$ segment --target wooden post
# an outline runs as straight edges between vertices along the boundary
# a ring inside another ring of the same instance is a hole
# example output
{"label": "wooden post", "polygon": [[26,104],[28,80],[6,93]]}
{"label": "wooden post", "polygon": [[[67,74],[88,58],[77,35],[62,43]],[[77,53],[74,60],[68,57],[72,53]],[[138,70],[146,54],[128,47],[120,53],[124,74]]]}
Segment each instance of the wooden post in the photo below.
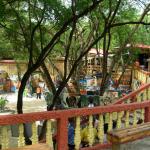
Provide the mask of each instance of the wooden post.
{"label": "wooden post", "polygon": [[148,107],[146,107],[145,110],[145,122],[150,122],[150,106]]}
{"label": "wooden post", "polygon": [[57,130],[58,128],[57,134],[57,138],[58,150],[68,150],[68,118],[63,117],[59,119],[57,123]]}

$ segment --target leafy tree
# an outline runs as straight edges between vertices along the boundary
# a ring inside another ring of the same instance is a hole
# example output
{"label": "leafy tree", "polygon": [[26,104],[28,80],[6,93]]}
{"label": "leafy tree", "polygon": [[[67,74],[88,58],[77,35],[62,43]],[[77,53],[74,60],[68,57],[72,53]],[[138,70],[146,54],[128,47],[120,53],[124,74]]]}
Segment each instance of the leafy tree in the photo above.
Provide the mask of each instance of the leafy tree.
{"label": "leafy tree", "polygon": [[[14,49],[20,53],[25,53],[28,60],[28,67],[21,81],[21,85],[19,90],[17,107],[18,113],[23,113],[22,109],[23,103],[22,99],[24,89],[27,81],[33,72],[40,67],[45,74],[47,82],[51,86],[54,96],[52,107],[62,102],[60,98],[58,98],[61,92],[75,71],[78,71],[82,62],[82,58],[86,56],[89,51],[92,47],[101,46],[103,47],[103,78],[101,86],[101,93],[105,92],[105,85],[110,77],[115,65],[118,61],[126,45],[131,41],[134,34],[137,30],[140,24],[149,25],[144,19],[144,18],[149,11],[150,4],[146,4],[143,14],[136,16],[136,7],[133,8],[129,0],[91,0],[70,0],[68,4],[66,5],[59,0],[54,1],[52,0],[10,0],[3,0],[0,6],[2,11],[1,15],[0,26],[4,28],[7,33],[8,38]],[[62,76],[62,81],[57,90],[56,90],[46,65],[47,58],[51,59],[60,53],[65,57],[64,66],[64,73]],[[120,49],[112,51],[115,53],[112,64],[109,71],[107,68],[107,62],[109,50],[120,43]],[[117,34],[119,38],[114,38]],[[67,67],[70,62],[70,68]],[[124,35],[120,34],[124,31]],[[138,0],[135,1],[139,4]]]}
{"label": "leafy tree", "polygon": [[[103,51],[104,55],[103,60],[103,78],[101,87],[103,88],[105,84],[110,76],[117,61],[126,45],[130,40],[133,35],[128,33],[134,29],[134,34],[138,27],[132,28],[131,25],[142,24],[146,25],[150,24],[143,21],[145,16],[149,10],[149,6],[148,4],[143,14],[139,20],[139,16],[134,15],[136,14],[136,7],[132,7],[129,1],[115,0],[112,4],[112,0],[102,1],[104,0],[96,0],[92,1],[90,0],[86,1],[80,0],[76,1],[72,0],[68,5],[64,5],[61,1],[48,1],[50,0],[45,1],[39,0],[6,1],[2,0],[2,5],[6,7],[3,8],[3,18],[1,26],[5,26],[5,28],[11,29],[11,31],[15,30],[15,32],[10,32],[12,39],[9,40],[16,45],[13,46],[19,45],[18,48],[19,52],[23,51],[27,53],[28,63],[28,68],[22,79],[21,84],[18,95],[18,103],[17,105],[18,113],[22,113],[22,104],[23,106],[22,97],[23,91],[25,87],[26,82],[32,73],[41,66],[44,72],[47,72],[47,81],[49,81],[54,95],[53,106],[62,101],[58,97],[64,87],[74,72],[78,70],[83,57],[87,54],[90,49],[98,44],[103,46]],[[62,78],[62,82],[57,91],[56,90],[46,67],[45,60],[49,57],[50,59],[58,54],[60,52],[65,57],[64,66],[64,74]],[[112,48],[120,43],[121,47],[118,51],[114,51],[115,55],[113,61],[112,66],[108,72],[107,67],[108,52],[110,48]],[[125,24],[127,28],[128,26],[127,31],[122,28]],[[115,35],[119,35],[119,38],[114,40]],[[70,62],[69,71],[67,67]],[[125,34],[122,37],[123,30]],[[101,89],[102,92],[106,89]],[[138,1],[135,2],[139,3]],[[128,16],[133,15],[130,17]]]}

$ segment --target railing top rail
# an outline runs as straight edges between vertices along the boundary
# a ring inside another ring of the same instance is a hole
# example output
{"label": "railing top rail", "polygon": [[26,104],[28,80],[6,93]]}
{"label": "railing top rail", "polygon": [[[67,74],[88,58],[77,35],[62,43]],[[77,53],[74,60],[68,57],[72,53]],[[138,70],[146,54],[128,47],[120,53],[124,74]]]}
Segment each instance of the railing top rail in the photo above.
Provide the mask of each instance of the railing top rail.
{"label": "railing top rail", "polygon": [[126,95],[115,102],[112,104],[120,104],[126,100],[136,95],[140,92],[143,91],[143,90],[148,88],[149,86],[150,88],[150,83],[143,85],[138,89],[137,90],[132,92],[127,95]]}
{"label": "railing top rail", "polygon": [[104,106],[100,106],[92,108],[85,108],[65,110],[61,110],[45,112],[36,112],[32,113],[20,114],[8,115],[0,116],[0,125],[8,125],[22,123],[32,122],[40,120],[57,119],[67,119],[72,117],[81,116],[82,116],[107,113],[124,111],[129,110],[141,109],[150,106],[150,101],[148,101],[139,103],[124,104]]}

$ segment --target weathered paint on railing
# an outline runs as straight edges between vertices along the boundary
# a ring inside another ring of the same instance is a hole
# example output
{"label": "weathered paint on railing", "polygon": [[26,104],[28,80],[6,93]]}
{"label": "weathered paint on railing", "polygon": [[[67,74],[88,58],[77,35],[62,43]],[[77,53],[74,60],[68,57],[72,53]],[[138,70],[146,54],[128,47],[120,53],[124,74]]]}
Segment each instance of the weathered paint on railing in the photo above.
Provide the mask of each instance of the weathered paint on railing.
{"label": "weathered paint on railing", "polygon": [[148,90],[147,94],[147,98],[145,99],[146,101],[148,97],[149,100],[150,98],[150,83],[143,85],[138,89],[137,90],[132,92],[127,95],[126,95],[115,102],[112,104],[120,104],[124,102],[129,99],[131,99],[131,101],[134,100],[137,95],[141,92],[145,90]]}
{"label": "weathered paint on railing", "polygon": [[14,124],[19,123],[25,123],[34,122],[38,120],[43,120],[56,119],[58,120],[62,118],[68,118],[80,116],[84,116],[91,115],[107,113],[118,112],[122,111],[139,109],[143,108],[150,107],[150,101],[144,101],[146,102],[136,103],[126,104],[122,105],[122,104],[115,105],[103,106],[99,106],[92,108],[80,108],[65,110],[61,110],[46,112],[48,111],[42,112],[37,112],[21,114],[7,115],[0,116],[0,124],[1,126]]}
{"label": "weathered paint on railing", "polygon": [[[148,122],[150,121],[150,101],[146,101],[150,99],[150,90],[149,92],[150,87],[150,83],[144,85],[137,90],[125,96],[116,102],[117,105],[102,106],[98,107],[90,108],[72,109],[68,110],[60,110],[48,112],[40,112],[23,114],[19,114],[0,116],[0,126],[4,126],[2,131],[2,148],[4,149],[8,148],[8,143],[9,145],[7,130],[6,126],[9,125],[15,124],[19,124],[19,133],[18,146],[20,147],[24,146],[23,123],[32,123],[32,129],[33,133],[32,136],[32,140],[33,144],[38,142],[37,133],[37,129],[35,123],[35,121],[43,120],[47,120],[47,124],[46,143],[53,149],[52,133],[51,128],[51,119],[56,119],[57,121],[57,149],[60,150],[67,150],[68,144],[68,119],[74,117],[76,117],[76,122],[75,137],[75,141],[76,149],[79,149],[81,140],[80,133],[81,128],[80,125],[80,120],[81,116],[89,116],[89,133],[90,133],[88,138],[89,140],[89,146],[91,147],[85,148],[81,148],[84,150],[89,150],[109,147],[112,144],[108,143],[103,143],[104,141],[104,122],[109,124],[108,125],[108,130],[109,132],[112,128],[113,124],[112,120],[116,120],[117,124],[117,128],[121,128],[122,122],[122,118],[125,118],[125,124],[124,122],[125,127],[129,127],[129,119],[130,113],[133,113],[133,118],[132,125],[136,126],[137,122],[137,111],[141,111],[141,117],[140,117],[143,121]],[[98,114],[99,116],[98,132],[99,144],[97,144],[93,146],[93,124],[92,126],[93,115],[95,115]],[[134,100],[133,102],[135,102],[135,97],[137,103],[130,103],[129,99],[130,100]],[[126,101],[127,104],[123,103]],[[103,120],[104,118],[103,117],[105,116],[105,120]]]}
{"label": "weathered paint on railing", "polygon": [[[150,101],[147,101],[139,103],[123,104],[105,106],[90,108],[73,109],[69,110],[62,110],[47,112],[40,112],[34,113],[20,114],[1,116],[0,119],[0,125],[3,126],[14,124],[18,123],[19,124],[30,122],[34,122],[38,120],[46,120],[55,119],[58,121],[58,125],[57,129],[58,133],[57,137],[58,143],[58,150],[67,150],[68,136],[68,128],[67,130],[68,122],[68,118],[82,116],[90,116],[96,114],[102,115],[101,114],[117,112],[121,115],[120,116],[119,118],[123,115],[122,112],[125,111],[133,111],[141,109],[145,109],[145,117],[144,117],[146,122],[150,121]],[[83,149],[91,150],[92,149],[96,149],[95,147],[99,148],[111,146],[110,145],[109,143],[105,144],[103,143],[92,147],[84,148]],[[119,120],[117,125],[119,129],[120,127],[120,120]],[[110,122],[111,124],[113,123],[111,122]]]}

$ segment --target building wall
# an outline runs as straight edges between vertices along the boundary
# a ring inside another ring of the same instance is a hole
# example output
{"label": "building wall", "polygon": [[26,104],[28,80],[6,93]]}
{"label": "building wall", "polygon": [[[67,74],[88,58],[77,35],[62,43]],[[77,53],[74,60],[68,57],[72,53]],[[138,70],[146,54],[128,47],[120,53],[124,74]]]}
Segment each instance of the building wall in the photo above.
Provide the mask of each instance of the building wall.
{"label": "building wall", "polygon": [[[0,70],[6,71],[10,77],[12,75],[17,75],[18,73],[17,64],[14,62],[2,62],[1,60],[0,65]],[[20,69],[19,70],[22,75],[26,70],[27,66],[27,64],[26,63],[19,63],[19,67]]]}
{"label": "building wall", "polygon": [[[2,70],[7,72],[9,76],[16,75],[18,75],[18,71],[16,62],[13,60],[4,60],[0,61],[0,71],[2,71]],[[59,60],[55,60],[52,62],[56,64],[54,65],[59,69],[62,74],[64,73],[64,60],[62,59],[57,59]],[[53,79],[55,80],[58,74],[56,70],[53,68],[51,64],[47,64],[49,71],[52,76]],[[21,62],[19,63],[20,73],[23,75],[24,74],[27,68],[27,63],[23,62]]]}

